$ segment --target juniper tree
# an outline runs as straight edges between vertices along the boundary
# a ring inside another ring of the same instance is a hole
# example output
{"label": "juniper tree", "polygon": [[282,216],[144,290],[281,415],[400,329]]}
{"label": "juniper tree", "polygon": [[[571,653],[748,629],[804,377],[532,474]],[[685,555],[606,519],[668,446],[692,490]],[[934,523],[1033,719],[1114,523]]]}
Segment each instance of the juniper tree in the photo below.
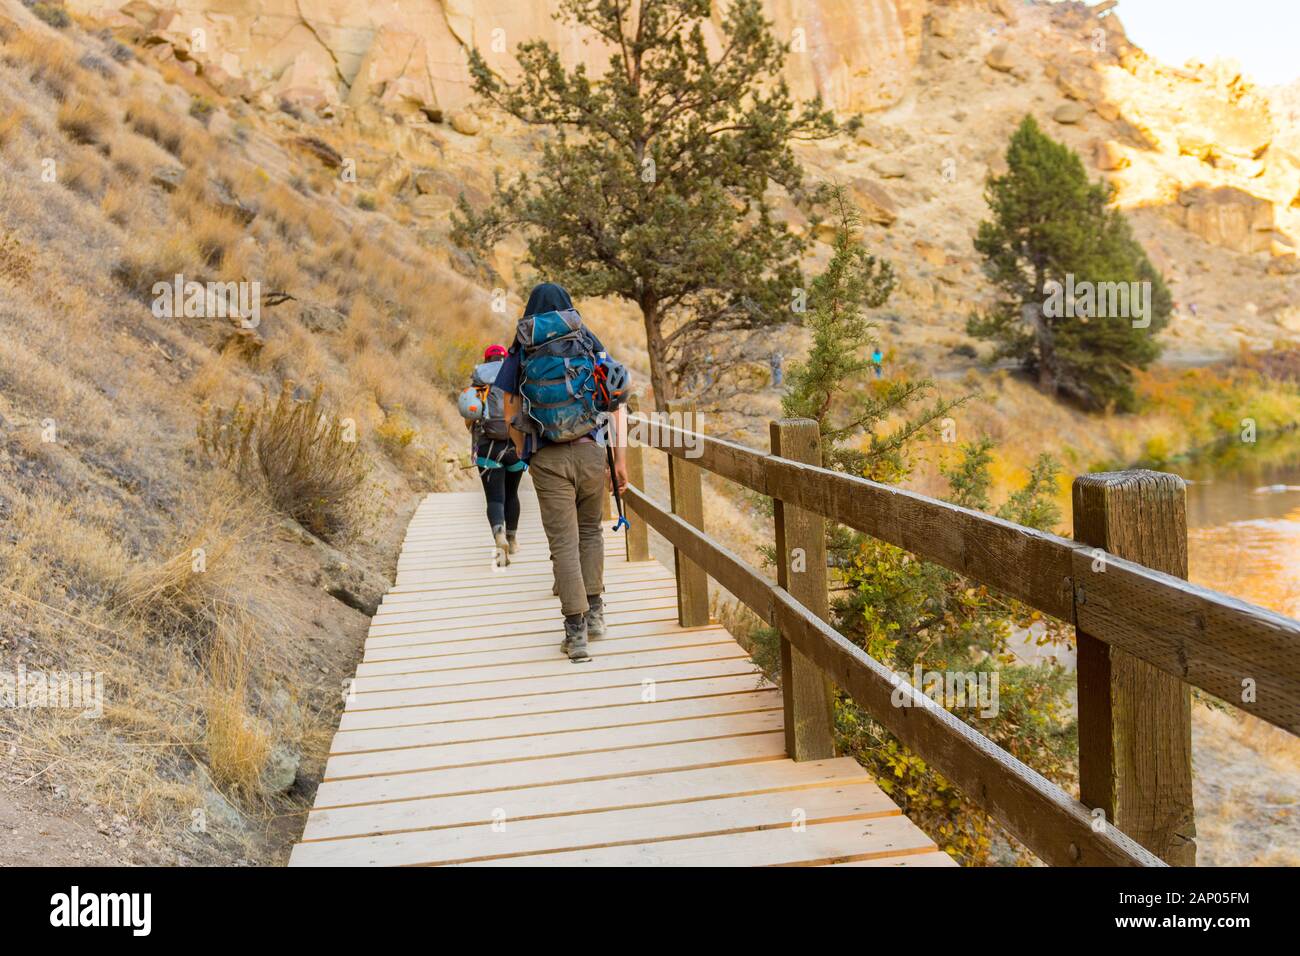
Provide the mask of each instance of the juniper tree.
{"label": "juniper tree", "polygon": [[985,196],[993,216],[979,226],[974,248],[985,257],[984,271],[1001,293],[993,308],[968,320],[968,333],[997,343],[994,357],[1015,357],[1047,390],[1067,396],[1092,409],[1112,404],[1124,411],[1133,407],[1132,369],[1146,367],[1160,352],[1155,334],[1167,324],[1171,308],[1170,294],[1119,210],[1110,207],[1111,192],[1106,183],[1090,183],[1077,153],[1043,133],[1033,118],[1027,115],[1011,138],[1006,156],[1008,172],[987,178]]}
{"label": "juniper tree", "polygon": [[528,265],[578,295],[615,296],[636,303],[643,317],[656,402],[662,408],[693,351],[698,354],[704,341],[731,332],[758,329],[795,319],[790,303],[803,283],[798,263],[807,243],[774,214],[772,185],[802,196],[802,171],[791,149],[792,141],[832,136],[837,125],[819,101],[796,105],[781,74],[788,48],[774,37],[758,0],[732,0],[717,23],[720,45],[715,49],[705,40],[712,0],[560,0],[560,18],[594,32],[611,49],[607,68],[594,79],[582,65],[567,70],[555,49],[540,39],[518,46],[519,79],[509,81],[493,72],[477,50],[470,52],[470,69],[477,94],[522,121],[551,132],[532,168],[505,184],[499,176],[490,207],[476,212],[461,198],[453,236],[470,248],[486,249],[517,228],[526,236]]}
{"label": "juniper tree", "polygon": [[[828,549],[834,570],[833,623],[840,632],[893,670],[911,675],[914,670],[997,675],[997,714],[958,708],[954,713],[1054,781],[1069,782],[1076,741],[1067,695],[1073,676],[1055,662],[1024,664],[1010,654],[1012,629],[1039,622],[1037,612],[946,569],[871,537],[829,522]],[[853,239],[853,212],[841,199],[832,259],[810,285],[805,323],[813,338],[806,360],[792,367],[782,409],[786,415],[814,418],[820,425],[823,458],[828,467],[891,484],[908,479],[923,435],[965,400],[934,398],[935,383],[902,373],[887,380],[876,379],[866,356],[877,343],[867,310],[884,305],[893,283],[891,270]],[[847,696],[840,695],[835,707],[837,738],[843,749],[868,767],[905,812],[962,862],[988,862],[997,828],[982,810],[961,798],[938,772],[906,747]],[[940,469],[949,486],[949,500],[964,507],[991,510],[993,442],[983,439],[957,446]],[[1030,469],[1028,480],[995,510],[1001,517],[1050,530],[1061,517],[1054,501],[1057,465],[1049,456],[1040,456]],[[769,674],[780,666],[776,632],[761,630],[755,634],[756,660]],[[1064,641],[1067,628],[1043,621],[1045,643]]]}

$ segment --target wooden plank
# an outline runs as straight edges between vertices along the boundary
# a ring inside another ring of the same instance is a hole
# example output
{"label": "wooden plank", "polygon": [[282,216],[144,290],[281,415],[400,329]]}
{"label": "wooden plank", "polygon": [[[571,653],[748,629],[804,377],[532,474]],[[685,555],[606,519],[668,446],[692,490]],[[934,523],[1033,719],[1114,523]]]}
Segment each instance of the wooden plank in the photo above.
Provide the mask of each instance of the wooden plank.
{"label": "wooden plank", "polygon": [[[471,589],[467,589],[466,583],[437,580],[428,583],[394,586],[384,598],[395,600],[429,600],[431,595],[446,594],[465,594],[468,590],[475,594],[487,594],[508,593],[521,588],[549,588],[554,575],[535,573],[526,576],[505,574],[488,582],[481,581]],[[607,566],[605,578],[608,586],[612,583],[651,581],[674,581],[673,575],[656,561],[652,563],[624,564],[620,563]]]}
{"label": "wooden plank", "polygon": [[[644,702],[646,697],[640,685],[631,690],[628,684],[611,687],[582,687],[566,692],[522,694],[504,698],[484,698],[474,701],[459,700],[404,708],[365,711],[349,710],[340,715],[340,732],[390,729],[451,721],[474,721],[493,717],[535,715],[596,708],[608,708]],[[653,700],[661,702],[671,700],[700,699],[723,694],[742,693],[772,688],[752,667],[748,672],[700,680],[656,681]]]}
{"label": "wooden plank", "polygon": [[[834,731],[834,691],[823,672],[807,659],[784,634],[780,638],[781,687],[783,692],[787,754],[796,761],[831,758],[836,755]],[[774,500],[778,583],[814,614],[826,620],[829,616],[824,519],[816,514],[778,499]],[[821,461],[819,424],[811,420],[783,420],[771,422],[770,433],[773,454],[818,465]]]}
{"label": "wooden plank", "polygon": [[874,785],[864,770],[849,758],[828,761],[812,761],[799,764],[783,759],[767,759],[694,769],[681,769],[569,783],[333,809],[313,809],[308,817],[303,839],[333,839],[491,822],[494,808],[508,808],[510,819],[517,821],[623,808],[672,805],[677,806],[699,800],[827,786]]}
{"label": "wooden plank", "polygon": [[925,696],[852,643],[729,550],[710,541],[702,533],[638,494],[636,499],[657,531],[703,566],[721,584],[784,634],[882,725],[930,763],[1048,863],[1063,865],[1163,865],[1158,858],[1108,824],[1096,833],[1088,808]]}
{"label": "wooden plank", "polygon": [[[460,650],[395,661],[364,661],[358,665],[356,676],[361,677],[425,672],[439,665],[463,667],[493,666],[551,660],[555,659],[556,643],[550,639],[541,643],[522,646],[491,647],[472,651]],[[660,635],[626,638],[599,638],[601,658],[614,658],[649,651],[715,646],[736,646],[725,630],[721,635],[709,628],[683,632],[676,640],[666,640]],[[503,641],[518,641],[518,638],[504,638]]]}
{"label": "wooden plank", "polygon": [[[523,645],[559,644],[559,636],[549,628],[516,632],[510,631],[495,633],[489,629],[486,633],[473,633],[467,636],[464,631],[455,631],[454,636],[442,635],[441,640],[407,642],[403,644],[382,644],[365,646],[365,660],[370,661],[405,661],[457,649],[471,651],[480,648],[492,648],[504,640]],[[709,627],[681,627],[672,617],[660,620],[632,620],[608,624],[607,634],[594,640],[603,641],[614,641],[652,635],[670,637],[676,633],[706,633],[719,626],[713,624]]]}
{"label": "wooden plank", "polygon": [[[1077,606],[1077,627],[1093,636],[1293,734],[1300,734],[1300,624],[1289,618],[1114,557],[1108,557],[1101,573],[1090,550],[1076,555],[1074,572],[1084,598]],[[1161,587],[1151,587],[1156,578]]]}
{"label": "wooden plank", "polygon": [[[512,587],[493,594],[487,594],[480,589],[438,599],[428,596],[418,599],[399,602],[381,601],[375,617],[388,619],[393,615],[407,614],[419,611],[444,609],[451,612],[465,607],[482,613],[485,603],[495,608],[510,608],[517,605],[528,606],[543,604],[558,606],[559,598],[548,588],[523,589]],[[612,598],[626,595],[630,597],[657,596],[674,591],[670,579],[639,580],[607,586],[606,594]]]}
{"label": "wooden plank", "polygon": [[[553,647],[558,643],[556,634],[549,630],[470,637],[466,639],[458,635],[441,640],[396,648],[368,648],[364,658],[364,663],[387,663],[416,660],[450,654],[467,653],[515,647]],[[717,634],[726,630],[715,625],[703,628],[682,628],[670,618],[665,620],[625,623],[610,627],[605,635],[596,639],[601,645],[617,649],[625,645],[620,642],[647,637],[661,637],[666,645],[675,643],[674,636]]]}
{"label": "wooden plank", "polygon": [[[678,597],[679,623],[688,626],[707,624],[709,620],[708,583],[705,571],[680,552],[674,551],[674,558]],[[704,521],[701,470],[686,457],[669,459],[670,498],[673,512],[696,528],[703,529]],[[694,419],[696,410],[692,404],[684,402],[669,403],[670,412]]]}
{"label": "wooden plank", "polygon": [[706,866],[710,867],[818,865],[853,860],[882,859],[934,852],[935,844],[904,817],[891,817],[811,824],[801,831],[786,827],[688,839],[480,861],[469,864],[479,866],[564,866],[568,867],[641,866]]}
{"label": "wooden plank", "polygon": [[891,857],[826,864],[827,866],[842,867],[955,867],[959,865],[947,853],[940,851],[926,853],[914,854],[901,857]]}
{"label": "wooden plank", "polygon": [[600,849],[767,830],[785,830],[796,838],[802,834],[791,832],[793,819],[802,819],[809,827],[832,821],[861,821],[898,816],[898,809],[874,786],[861,785],[756,794],[649,807],[600,811],[552,818],[515,821],[509,818],[509,805],[503,806],[496,822],[485,825],[439,829],[361,839],[337,840],[300,845],[291,857],[293,865],[365,866],[424,865],[504,860],[531,854]]}
{"label": "wooden plank", "polygon": [[[401,673],[356,677],[352,689],[364,707],[368,695],[396,690],[491,684],[513,684],[520,681],[537,681],[539,690],[551,679],[567,679],[573,676],[575,665],[557,646],[549,659],[482,665],[463,665],[453,659],[425,664],[418,669]],[[596,655],[580,666],[585,676],[615,674],[630,671],[644,671],[662,667],[749,658],[733,640],[705,645],[674,648],[657,648],[624,655]]]}
{"label": "wooden plank", "polygon": [[[1196,853],[1192,785],[1191,714],[1190,686],[1137,657],[1093,637],[1083,627],[1077,629],[1077,651],[1080,793],[1083,804],[1100,810],[1121,830],[1172,865],[1194,866]],[[1073,485],[1074,534],[1079,542],[1180,577],[1186,577],[1188,560],[1184,481],[1176,476],[1147,471],[1090,474],[1077,478]],[[1081,579],[1077,597],[1087,601],[1087,579]],[[1099,577],[1106,575],[1104,553],[1096,559]]]}
{"label": "wooden plank", "polygon": [[480,740],[489,740],[681,720],[727,714],[738,714],[781,709],[780,694],[772,688],[748,692],[678,700],[640,701],[610,706],[526,715],[493,715],[481,718],[366,731],[339,731],[331,746],[331,755],[371,752]]}
{"label": "wooden plank", "polygon": [[[394,620],[390,617],[374,619],[369,631],[371,637],[415,632],[432,634],[444,631],[463,629],[467,623],[490,621],[508,631],[511,624],[530,624],[539,621],[554,622],[558,616],[548,607],[527,606],[520,608],[507,606],[499,608],[493,607],[490,614],[484,614],[484,607],[457,609],[455,613],[441,615],[435,611],[413,612]],[[625,596],[615,604],[610,602],[609,611],[629,612],[677,606],[674,595],[669,591],[642,596],[638,595]]]}
{"label": "wooden plank", "polygon": [[779,731],[704,741],[653,745],[593,755],[566,756],[516,761],[461,768],[323,782],[318,789],[316,805],[321,808],[468,793],[560,783],[572,783],[626,775],[750,762],[762,759],[780,759],[783,755],[783,736]]}
{"label": "wooden plank", "polygon": [[[504,633],[562,633],[562,619],[557,620],[542,620],[518,624],[513,627],[492,622],[485,623],[471,627],[465,626],[450,632],[431,633],[418,630],[397,634],[382,634],[367,638],[365,645],[367,649],[409,647],[439,643],[439,638],[452,635],[465,640],[474,638],[499,636]],[[665,613],[665,609],[655,608],[625,611],[612,606],[607,615],[607,623],[610,627],[627,624],[673,621],[676,615]]]}
{"label": "wooden plank", "polygon": [[403,749],[335,756],[329,759],[323,779],[329,781],[440,769],[479,766],[507,761],[602,753],[655,744],[708,740],[781,730],[780,710],[766,710],[753,713],[714,715],[676,721],[617,726],[609,728],[583,728],[529,736],[447,743]]}
{"label": "wooden plank", "polygon": [[544,692],[555,693],[586,688],[594,689],[616,687],[628,688],[637,695],[643,693],[646,681],[656,685],[673,680],[694,680],[744,674],[758,675],[756,668],[743,656],[701,662],[659,663],[637,668],[621,668],[605,672],[589,670],[587,664],[572,666],[567,673],[562,671],[542,679],[533,676],[509,680],[496,680],[356,694],[348,708],[351,711],[384,710],[440,703],[510,698]]}

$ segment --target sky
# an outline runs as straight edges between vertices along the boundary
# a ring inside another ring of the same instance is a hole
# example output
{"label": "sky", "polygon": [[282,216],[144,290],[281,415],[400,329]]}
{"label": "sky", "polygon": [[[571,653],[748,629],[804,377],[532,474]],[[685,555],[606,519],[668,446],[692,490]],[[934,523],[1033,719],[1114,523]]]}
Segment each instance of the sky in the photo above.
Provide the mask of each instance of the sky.
{"label": "sky", "polygon": [[1268,85],[1292,83],[1300,77],[1300,0],[1121,0],[1115,11],[1131,40],[1155,58],[1171,65],[1180,66],[1190,58],[1209,62],[1217,57],[1236,59],[1246,74],[1257,83]]}

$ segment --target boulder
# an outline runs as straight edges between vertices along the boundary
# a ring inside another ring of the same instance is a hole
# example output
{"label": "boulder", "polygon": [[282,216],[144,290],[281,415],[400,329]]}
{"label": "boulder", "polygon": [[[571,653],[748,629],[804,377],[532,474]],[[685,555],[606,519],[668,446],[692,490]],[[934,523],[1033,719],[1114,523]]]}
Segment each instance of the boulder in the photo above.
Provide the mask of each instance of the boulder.
{"label": "boulder", "polygon": [[457,132],[467,136],[473,136],[481,132],[482,126],[480,121],[473,113],[463,110],[452,113],[450,119],[450,126]]}
{"label": "boulder", "polygon": [[261,774],[261,781],[267,792],[274,794],[282,793],[290,789],[294,784],[301,761],[301,754],[294,748],[280,742],[272,748]]}
{"label": "boulder", "polygon": [[1089,111],[1083,104],[1073,101],[1068,101],[1058,106],[1052,113],[1052,118],[1057,122],[1064,125],[1074,125],[1082,121]]}
{"label": "boulder", "polygon": [[900,178],[906,178],[908,171],[908,165],[895,156],[884,156],[875,160],[870,164],[871,168],[876,174],[885,179]]}
{"label": "boulder", "polygon": [[1275,239],[1273,203],[1234,187],[1225,186],[1214,188],[1202,184],[1179,191],[1177,203],[1169,209],[1173,218],[1191,232],[1209,243],[1243,253],[1266,252]]}
{"label": "boulder", "polygon": [[1020,62],[1020,58],[1014,54],[1009,44],[999,43],[989,50],[985,58],[985,64],[997,72],[1012,73]]}
{"label": "boulder", "polygon": [[1054,79],[1057,86],[1063,95],[1069,99],[1085,103],[1093,103],[1102,96],[1102,84],[1099,75],[1091,69],[1075,65],[1069,65],[1056,71]]}
{"label": "boulder", "polygon": [[159,166],[152,171],[150,181],[167,192],[174,192],[181,184],[185,175],[184,167],[168,166]]}
{"label": "boulder", "polygon": [[299,321],[310,331],[318,333],[337,333],[346,325],[347,317],[340,311],[322,303],[310,302],[301,302],[299,308]]}

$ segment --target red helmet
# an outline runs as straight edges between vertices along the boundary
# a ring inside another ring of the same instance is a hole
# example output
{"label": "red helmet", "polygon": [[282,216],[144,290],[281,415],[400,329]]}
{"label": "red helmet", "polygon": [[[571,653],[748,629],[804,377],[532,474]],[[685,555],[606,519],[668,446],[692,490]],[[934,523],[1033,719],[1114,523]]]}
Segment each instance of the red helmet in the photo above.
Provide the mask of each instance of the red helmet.
{"label": "red helmet", "polygon": [[508,350],[503,346],[499,344],[492,344],[487,346],[484,352],[484,361],[491,361],[497,359],[503,359],[508,355]]}

